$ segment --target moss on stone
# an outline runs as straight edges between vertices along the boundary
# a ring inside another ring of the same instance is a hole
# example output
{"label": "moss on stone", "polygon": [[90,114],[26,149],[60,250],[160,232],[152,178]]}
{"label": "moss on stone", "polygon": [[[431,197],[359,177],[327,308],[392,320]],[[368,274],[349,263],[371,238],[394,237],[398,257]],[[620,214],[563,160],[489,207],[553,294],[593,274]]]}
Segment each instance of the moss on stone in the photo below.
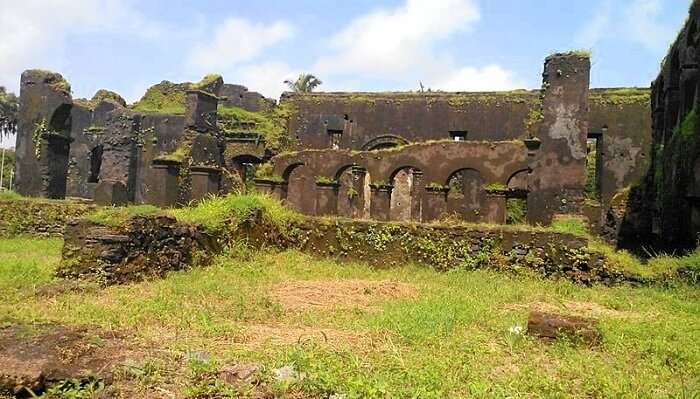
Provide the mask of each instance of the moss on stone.
{"label": "moss on stone", "polygon": [[599,105],[631,105],[635,104],[650,105],[650,100],[651,90],[648,88],[642,88],[633,87],[629,88],[592,89],[589,93],[589,103]]}
{"label": "moss on stone", "polygon": [[284,103],[276,107],[258,112],[253,112],[237,107],[228,107],[220,105],[218,109],[218,119],[220,128],[227,134],[232,134],[233,132],[251,130],[260,134],[266,142],[267,147],[279,152],[291,149],[294,143],[287,130],[288,121],[294,110],[294,106],[289,103]]}
{"label": "moss on stone", "polygon": [[190,87],[190,83],[186,83],[176,84],[169,81],[161,81],[163,82],[150,87],[139,101],[132,106],[133,110],[138,112],[151,113],[180,114],[185,114],[185,93]]}

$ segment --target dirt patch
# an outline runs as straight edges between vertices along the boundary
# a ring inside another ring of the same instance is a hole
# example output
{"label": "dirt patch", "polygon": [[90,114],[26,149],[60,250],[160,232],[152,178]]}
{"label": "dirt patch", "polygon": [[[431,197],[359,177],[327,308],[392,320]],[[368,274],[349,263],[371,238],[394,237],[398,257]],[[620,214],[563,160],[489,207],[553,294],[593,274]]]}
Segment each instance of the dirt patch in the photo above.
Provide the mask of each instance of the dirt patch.
{"label": "dirt patch", "polygon": [[26,386],[35,391],[40,391],[45,387],[64,380],[79,379],[91,376],[106,380],[111,379],[111,370],[125,358],[137,356],[137,352],[125,345],[126,334],[104,331],[89,327],[69,327],[51,324],[41,325],[13,325],[0,327],[0,393],[18,394],[27,393]]}
{"label": "dirt patch", "polygon": [[561,313],[576,316],[591,318],[605,317],[616,318],[639,318],[643,316],[635,312],[620,311],[606,307],[597,303],[589,302],[567,301],[557,304],[542,302],[535,302],[519,304],[508,304],[501,307],[502,310],[509,311],[526,309],[544,312]]}
{"label": "dirt patch", "polygon": [[385,301],[403,298],[415,298],[418,294],[418,290],[414,285],[393,281],[347,280],[333,280],[331,281],[294,281],[282,283],[273,287],[272,297],[288,310],[303,310],[311,308],[371,308]]}

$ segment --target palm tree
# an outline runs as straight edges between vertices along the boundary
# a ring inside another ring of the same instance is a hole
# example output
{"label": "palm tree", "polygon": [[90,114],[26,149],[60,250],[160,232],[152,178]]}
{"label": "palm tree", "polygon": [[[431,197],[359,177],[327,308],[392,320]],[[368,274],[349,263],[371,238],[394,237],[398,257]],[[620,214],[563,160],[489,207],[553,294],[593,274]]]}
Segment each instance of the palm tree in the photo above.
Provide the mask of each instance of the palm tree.
{"label": "palm tree", "polygon": [[313,91],[314,89],[322,84],[322,81],[317,78],[313,74],[301,73],[296,81],[286,80],[283,82],[293,91],[299,93],[308,93]]}
{"label": "palm tree", "polygon": [[17,96],[10,92],[6,91],[5,87],[0,86],[0,135],[7,136],[16,133],[19,108],[19,100]]}

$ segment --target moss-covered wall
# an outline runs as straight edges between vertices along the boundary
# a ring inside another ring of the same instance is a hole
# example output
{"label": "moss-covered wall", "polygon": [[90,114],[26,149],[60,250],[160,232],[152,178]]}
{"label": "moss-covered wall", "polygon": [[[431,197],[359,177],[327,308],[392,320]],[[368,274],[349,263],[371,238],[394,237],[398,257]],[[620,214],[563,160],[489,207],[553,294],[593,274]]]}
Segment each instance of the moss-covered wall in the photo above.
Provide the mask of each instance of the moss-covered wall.
{"label": "moss-covered wall", "polygon": [[525,121],[539,97],[539,91],[520,90],[511,92],[459,93],[428,92],[422,93],[319,93],[303,94],[285,93],[281,103],[292,103],[296,107],[289,124],[290,133],[299,143],[300,148],[322,149],[330,147],[329,130],[343,131],[338,147],[359,150],[372,145],[372,140],[382,136],[396,136],[410,142],[430,140],[450,139],[450,132],[467,132],[467,140],[506,140],[527,137]]}
{"label": "moss-covered wall", "polygon": [[70,220],[82,217],[94,210],[96,206],[77,201],[61,201],[32,199],[0,200],[0,236],[33,235],[63,235],[65,226]]}

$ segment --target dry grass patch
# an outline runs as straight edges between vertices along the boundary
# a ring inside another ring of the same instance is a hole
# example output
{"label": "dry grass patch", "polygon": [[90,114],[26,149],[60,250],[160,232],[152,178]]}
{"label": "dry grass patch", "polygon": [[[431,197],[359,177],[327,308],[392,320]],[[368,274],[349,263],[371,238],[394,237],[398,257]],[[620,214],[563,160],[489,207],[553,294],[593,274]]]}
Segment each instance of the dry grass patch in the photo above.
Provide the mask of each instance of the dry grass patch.
{"label": "dry grass patch", "polygon": [[574,301],[567,301],[559,303],[553,303],[537,301],[528,303],[518,304],[506,304],[500,308],[505,311],[512,311],[526,309],[537,311],[556,313],[562,313],[567,315],[591,318],[607,317],[612,318],[637,319],[645,317],[641,314],[636,312],[622,311],[609,308],[597,303],[592,302]]}
{"label": "dry grass patch", "polygon": [[403,298],[417,298],[418,290],[415,285],[393,281],[351,280],[313,281],[294,281],[281,283],[272,288],[272,298],[279,302],[287,310],[300,310],[324,308],[361,308],[370,309],[385,301]]}

